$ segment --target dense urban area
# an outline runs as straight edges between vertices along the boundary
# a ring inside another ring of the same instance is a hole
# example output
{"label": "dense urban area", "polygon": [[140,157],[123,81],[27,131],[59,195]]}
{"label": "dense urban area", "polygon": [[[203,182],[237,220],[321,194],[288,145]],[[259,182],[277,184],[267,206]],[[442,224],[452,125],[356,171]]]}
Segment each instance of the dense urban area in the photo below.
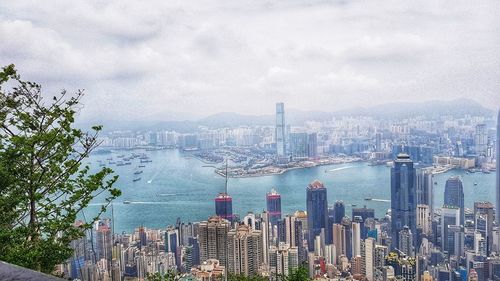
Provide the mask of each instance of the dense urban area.
{"label": "dense urban area", "polygon": [[[212,167],[217,174],[226,178],[263,176],[284,173],[291,169],[306,169],[314,166],[363,161],[370,165],[386,165],[391,167],[390,198],[391,207],[383,217],[375,217],[375,210],[365,207],[353,208],[349,214],[343,201],[327,202],[327,192],[332,192],[318,179],[310,178],[310,184],[296,192],[304,192],[306,209],[287,214],[282,213],[280,187],[270,188],[265,200],[266,211],[251,210],[245,215],[234,215],[232,197],[227,190],[213,196],[214,207],[204,221],[194,222],[180,221],[163,229],[152,229],[139,224],[133,233],[115,233],[113,217],[100,219],[86,237],[72,242],[73,257],[57,269],[70,278],[85,280],[143,280],[155,273],[172,273],[179,280],[223,280],[227,275],[260,276],[276,281],[301,267],[307,268],[310,279],[319,280],[357,280],[380,281],[395,280],[414,281],[479,281],[500,280],[500,231],[494,219],[499,217],[499,198],[478,202],[470,206],[464,205],[464,188],[460,177],[449,177],[444,188],[444,202],[438,202],[441,208],[435,208],[433,175],[452,169],[461,169],[469,173],[497,173],[497,190],[499,169],[495,166],[499,150],[499,116],[418,116],[391,119],[360,116],[339,116],[327,121],[311,121],[300,124],[286,123],[284,103],[276,103],[275,125],[214,128],[200,126],[196,131],[185,133],[168,130],[111,131],[101,137],[101,148],[95,153],[106,154],[117,150],[120,156],[96,163],[103,166],[128,165],[137,158],[140,164],[148,164],[147,150],[178,149]],[[142,180],[139,171],[135,180]]]}

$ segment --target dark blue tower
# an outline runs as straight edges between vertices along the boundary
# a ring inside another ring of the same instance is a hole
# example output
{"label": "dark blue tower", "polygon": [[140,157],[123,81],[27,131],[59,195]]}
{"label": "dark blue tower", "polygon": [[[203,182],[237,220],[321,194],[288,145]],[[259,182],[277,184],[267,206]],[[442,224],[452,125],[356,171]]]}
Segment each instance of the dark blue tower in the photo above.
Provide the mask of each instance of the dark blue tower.
{"label": "dark blue tower", "polygon": [[269,219],[272,226],[276,225],[281,218],[281,195],[273,188],[266,196],[267,207],[267,211],[269,214]]}
{"label": "dark blue tower", "polygon": [[444,205],[451,206],[458,208],[460,208],[460,224],[464,226],[464,198],[463,185],[461,179],[458,177],[450,177],[446,182],[445,188],[444,199]]}
{"label": "dark blue tower", "polygon": [[415,176],[415,170],[413,166],[413,162],[410,158],[408,154],[400,153],[394,161],[394,165],[391,169],[391,244],[393,249],[398,247],[399,243],[399,233],[406,225],[410,229],[413,235],[416,233],[416,199]]}
{"label": "dark blue tower", "polygon": [[308,245],[309,251],[314,251],[314,240],[317,235],[320,235],[322,228],[325,232],[326,240],[329,241],[331,231],[328,227],[328,213],[327,194],[327,190],[321,182],[316,180],[310,183],[306,189],[307,194],[306,197],[308,228],[309,233],[308,240]]}

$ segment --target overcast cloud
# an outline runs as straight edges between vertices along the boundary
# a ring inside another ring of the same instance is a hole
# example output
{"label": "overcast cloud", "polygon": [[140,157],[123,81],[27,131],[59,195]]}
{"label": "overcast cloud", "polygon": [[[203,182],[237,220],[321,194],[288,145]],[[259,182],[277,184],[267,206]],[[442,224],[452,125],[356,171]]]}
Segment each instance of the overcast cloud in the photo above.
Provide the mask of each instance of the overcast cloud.
{"label": "overcast cloud", "polygon": [[195,117],[226,111],[250,114],[268,114],[273,112],[275,101],[284,101],[288,108],[329,111],[396,101],[421,101],[435,99],[471,98],[490,108],[498,108],[500,104],[500,1],[350,1],[137,1],[66,1],[17,1],[0,1],[0,65],[15,63],[24,78],[42,83],[48,92],[64,88],[69,90],[86,89],[85,107],[82,117],[88,119],[170,118],[167,112],[191,112]]}

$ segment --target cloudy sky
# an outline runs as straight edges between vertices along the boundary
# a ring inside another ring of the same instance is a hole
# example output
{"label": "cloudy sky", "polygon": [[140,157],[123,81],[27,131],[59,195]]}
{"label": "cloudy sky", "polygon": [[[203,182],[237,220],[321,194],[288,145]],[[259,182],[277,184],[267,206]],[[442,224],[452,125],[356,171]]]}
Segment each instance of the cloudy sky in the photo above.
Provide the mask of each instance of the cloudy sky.
{"label": "cloudy sky", "polygon": [[396,101],[420,101],[436,99],[472,98],[489,108],[499,108],[500,101],[500,1],[376,1],[276,1],[267,0],[229,1],[123,1],[94,0],[29,1],[0,1],[0,65],[14,63],[24,78],[40,82],[48,93],[64,88],[71,90],[82,88],[86,89],[82,118],[131,120],[136,118],[169,119],[177,116],[171,112],[189,112],[193,117],[228,111],[250,114],[268,114],[273,112],[275,101],[284,101],[288,108],[329,111]]}

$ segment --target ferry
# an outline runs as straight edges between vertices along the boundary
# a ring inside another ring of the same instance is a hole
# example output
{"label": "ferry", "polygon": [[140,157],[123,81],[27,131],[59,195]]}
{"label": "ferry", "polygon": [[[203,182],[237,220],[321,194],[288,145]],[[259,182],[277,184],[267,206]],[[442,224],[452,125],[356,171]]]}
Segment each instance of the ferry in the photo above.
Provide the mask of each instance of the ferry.
{"label": "ferry", "polygon": [[135,171],[134,173],[135,175],[143,173],[143,171]]}
{"label": "ferry", "polygon": [[124,199],[123,204],[130,204],[131,202],[127,200],[125,200]]}
{"label": "ferry", "polygon": [[133,182],[136,182],[141,180],[141,178],[137,178],[133,179]]}

